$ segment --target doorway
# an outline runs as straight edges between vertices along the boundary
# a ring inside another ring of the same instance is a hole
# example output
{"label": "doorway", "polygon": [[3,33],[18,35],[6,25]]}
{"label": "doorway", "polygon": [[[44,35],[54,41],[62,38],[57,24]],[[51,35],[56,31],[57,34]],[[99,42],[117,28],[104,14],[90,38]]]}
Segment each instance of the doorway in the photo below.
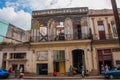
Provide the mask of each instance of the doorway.
{"label": "doorway", "polygon": [[12,64],[12,68],[13,72],[17,67],[18,69],[18,65],[16,64]]}
{"label": "doorway", "polygon": [[48,75],[48,64],[37,64],[37,70],[36,68],[37,75]]}
{"label": "doorway", "polygon": [[22,71],[20,72],[24,73],[24,64],[20,64],[19,69],[19,71],[22,67]]}
{"label": "doorway", "polygon": [[72,51],[73,64],[73,67],[76,68],[76,74],[81,73],[81,68],[82,64],[84,66],[85,62],[84,64],[84,51],[80,49],[76,49]]}
{"label": "doorway", "polygon": [[65,61],[60,61],[58,62],[54,62],[54,71],[58,72],[57,73],[57,75],[64,75],[65,73]]}
{"label": "doorway", "polygon": [[111,69],[113,65],[112,60],[112,54],[111,49],[105,49],[101,50],[97,50],[98,58],[98,62],[99,70],[99,74],[103,73],[102,72],[102,66],[105,67],[105,65],[108,65],[110,69]]}
{"label": "doorway", "polygon": [[65,50],[54,50],[53,54],[54,52],[54,56],[53,65],[54,65],[53,70],[57,72],[57,75],[64,75],[65,73]]}

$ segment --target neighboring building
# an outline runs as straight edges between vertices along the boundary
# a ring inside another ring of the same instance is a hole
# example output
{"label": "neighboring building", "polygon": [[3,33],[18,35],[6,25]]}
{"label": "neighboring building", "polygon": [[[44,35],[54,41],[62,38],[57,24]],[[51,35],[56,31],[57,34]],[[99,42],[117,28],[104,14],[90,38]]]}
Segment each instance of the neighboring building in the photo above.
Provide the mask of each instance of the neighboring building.
{"label": "neighboring building", "polygon": [[33,11],[32,16],[32,20],[31,39],[32,43],[31,44],[32,48],[34,51],[33,59],[34,61],[34,73],[36,73],[38,75],[52,75],[54,71],[57,71],[57,75],[67,75],[69,72],[70,65],[71,65],[76,68],[76,74],[79,74],[81,66],[84,65],[85,69],[91,71],[92,67],[91,50],[91,36],[89,23],[87,17],[88,12],[88,8],[86,7],[82,7],[84,8],[73,8],[57,9],[47,10]]}
{"label": "neighboring building", "polygon": [[[22,67],[27,71],[28,69],[28,71],[32,69],[30,68],[29,67],[31,67],[31,64],[29,64],[31,60],[30,59],[33,56],[29,55],[31,54],[31,51],[29,49],[29,45],[25,43],[28,43],[30,39],[30,31],[26,31],[15,26],[6,22],[6,21],[0,19],[0,67],[2,67],[8,69],[11,65],[13,68],[14,69],[17,65],[19,69],[21,67]],[[28,67],[29,68],[26,68],[26,64]],[[29,58],[30,61],[28,61]]]}
{"label": "neighboring building", "polygon": [[[113,15],[113,11],[110,9],[104,9],[102,10],[89,10],[89,14],[88,15],[91,29],[93,37],[92,46],[92,52],[91,50],[93,61],[92,59],[93,63],[93,65],[92,63],[95,73],[96,73],[100,74],[101,72],[101,67],[102,69],[101,65],[105,65],[104,66],[107,64],[111,69],[114,66],[120,65],[120,58],[117,57],[120,56],[120,46],[118,41],[118,37],[117,30],[114,17]],[[118,9],[119,13],[120,15],[120,9]]]}
{"label": "neighboring building", "polygon": [[15,26],[9,23],[8,23],[5,21],[1,19],[0,20],[0,42],[13,43],[27,42],[29,42],[30,36],[30,31],[26,31]]}
{"label": "neighboring building", "polygon": [[34,59],[32,57],[33,51],[30,50],[30,45],[28,44],[10,44],[4,45],[6,44],[2,45],[1,43],[0,48],[0,67],[2,67],[6,69],[8,69],[10,67],[14,68],[12,69],[15,70],[16,66],[19,70],[22,66],[23,70],[23,72],[31,72],[32,74],[33,70],[34,69],[32,69],[34,65],[32,64],[34,63],[32,59]]}

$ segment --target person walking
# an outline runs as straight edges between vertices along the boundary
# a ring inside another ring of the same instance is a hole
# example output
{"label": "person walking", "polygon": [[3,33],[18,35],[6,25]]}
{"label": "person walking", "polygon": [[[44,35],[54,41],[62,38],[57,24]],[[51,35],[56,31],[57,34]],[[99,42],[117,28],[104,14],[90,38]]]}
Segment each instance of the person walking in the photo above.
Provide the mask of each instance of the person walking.
{"label": "person walking", "polygon": [[81,66],[82,78],[86,77],[85,76],[85,70],[83,65]]}
{"label": "person walking", "polygon": [[101,74],[104,73],[105,69],[102,63],[101,68]]}
{"label": "person walking", "polygon": [[73,76],[73,69],[72,65],[70,65],[69,70],[69,76]]}
{"label": "person walking", "polygon": [[20,73],[23,73],[23,69],[24,68],[20,67]]}
{"label": "person walking", "polygon": [[24,75],[25,74],[21,73],[20,72],[18,80],[23,80]]}
{"label": "person walking", "polygon": [[19,74],[17,67],[16,67],[14,71],[15,73],[15,78],[19,77],[18,76],[18,72]]}
{"label": "person walking", "polygon": [[9,77],[10,79],[12,72],[12,67],[11,67],[8,69],[9,75],[10,73]]}
{"label": "person walking", "polygon": [[107,64],[105,66],[105,71],[109,71],[109,68]]}

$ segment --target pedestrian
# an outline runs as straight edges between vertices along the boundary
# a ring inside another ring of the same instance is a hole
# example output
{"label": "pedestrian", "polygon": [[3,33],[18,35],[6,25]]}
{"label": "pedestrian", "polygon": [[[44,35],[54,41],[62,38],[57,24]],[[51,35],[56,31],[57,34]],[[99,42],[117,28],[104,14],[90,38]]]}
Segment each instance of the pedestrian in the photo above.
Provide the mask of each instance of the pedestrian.
{"label": "pedestrian", "polygon": [[72,65],[70,65],[69,70],[69,76],[73,76],[73,69]]}
{"label": "pedestrian", "polygon": [[17,67],[16,67],[14,71],[15,73],[15,78],[19,77],[18,76],[18,72],[19,74]]}
{"label": "pedestrian", "polygon": [[101,75],[105,70],[105,69],[103,65],[101,65]]}
{"label": "pedestrian", "polygon": [[109,68],[107,64],[105,66],[105,71],[109,71]]}
{"label": "pedestrian", "polygon": [[25,74],[21,73],[20,72],[18,80],[23,80],[24,75]]}
{"label": "pedestrian", "polygon": [[20,67],[20,73],[23,73],[23,69],[24,68]]}
{"label": "pedestrian", "polygon": [[82,78],[86,77],[85,76],[85,70],[83,65],[81,66]]}
{"label": "pedestrian", "polygon": [[54,70],[53,75],[53,76],[57,76],[57,74],[56,70]]}
{"label": "pedestrian", "polygon": [[11,67],[8,69],[9,75],[10,73],[9,77],[10,79],[12,72],[12,67]]}

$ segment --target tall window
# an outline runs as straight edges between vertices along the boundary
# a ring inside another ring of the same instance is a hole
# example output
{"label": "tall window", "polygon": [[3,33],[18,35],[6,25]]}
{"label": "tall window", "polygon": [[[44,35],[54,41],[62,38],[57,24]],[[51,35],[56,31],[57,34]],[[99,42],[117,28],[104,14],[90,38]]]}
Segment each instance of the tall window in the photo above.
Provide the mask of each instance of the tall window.
{"label": "tall window", "polygon": [[11,53],[10,56],[11,59],[24,59],[26,57],[26,53]]}
{"label": "tall window", "polygon": [[103,21],[99,21],[97,22],[98,24],[98,29],[99,35],[99,39],[106,39],[105,35],[105,31]]}
{"label": "tall window", "polygon": [[63,50],[55,50],[54,53],[54,61],[60,61],[63,60],[61,61],[65,60],[65,51]]}
{"label": "tall window", "polygon": [[98,30],[100,31],[104,31],[104,28],[103,21],[98,21]]}

